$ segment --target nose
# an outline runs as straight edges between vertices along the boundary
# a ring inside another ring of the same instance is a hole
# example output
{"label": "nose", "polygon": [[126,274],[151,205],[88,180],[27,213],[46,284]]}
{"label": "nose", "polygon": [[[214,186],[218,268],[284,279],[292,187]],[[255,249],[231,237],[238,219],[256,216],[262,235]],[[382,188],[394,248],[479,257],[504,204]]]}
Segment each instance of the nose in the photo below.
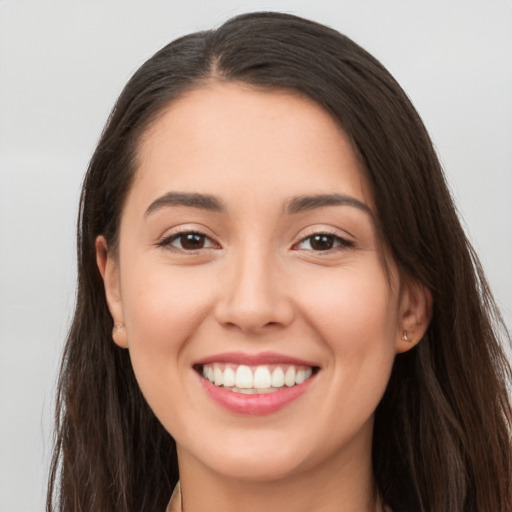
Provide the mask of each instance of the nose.
{"label": "nose", "polygon": [[230,265],[230,270],[225,274],[220,292],[220,299],[217,304],[215,313],[218,322],[225,327],[238,329],[247,333],[261,333],[269,330],[287,326],[292,322],[294,315],[294,308],[289,296],[285,273],[277,261],[257,251],[248,250],[234,258]]}

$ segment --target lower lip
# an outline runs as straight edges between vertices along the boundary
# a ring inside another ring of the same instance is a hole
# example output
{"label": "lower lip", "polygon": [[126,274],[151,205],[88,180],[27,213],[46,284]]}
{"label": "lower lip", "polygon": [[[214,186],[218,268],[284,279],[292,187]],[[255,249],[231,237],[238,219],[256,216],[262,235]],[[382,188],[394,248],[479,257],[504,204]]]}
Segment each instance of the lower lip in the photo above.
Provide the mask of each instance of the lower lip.
{"label": "lower lip", "polygon": [[202,386],[211,398],[219,405],[233,413],[248,415],[263,415],[275,412],[285,407],[300,397],[309,387],[315,376],[313,376],[301,384],[290,387],[286,387],[274,392],[261,394],[246,394],[234,392],[222,387],[216,386],[209,381],[199,376]]}

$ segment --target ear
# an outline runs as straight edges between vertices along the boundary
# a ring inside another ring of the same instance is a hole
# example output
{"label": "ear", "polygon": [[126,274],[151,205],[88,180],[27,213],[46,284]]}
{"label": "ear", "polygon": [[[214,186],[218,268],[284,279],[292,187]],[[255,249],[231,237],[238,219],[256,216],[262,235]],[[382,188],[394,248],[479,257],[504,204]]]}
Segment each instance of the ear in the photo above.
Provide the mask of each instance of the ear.
{"label": "ear", "polygon": [[115,343],[122,348],[128,347],[120,289],[119,274],[119,267],[117,259],[111,253],[108,249],[108,245],[104,236],[98,236],[95,241],[96,259],[100,273],[103,279],[107,303],[114,325],[112,336]]}
{"label": "ear", "polygon": [[432,312],[432,296],[429,290],[423,285],[417,281],[406,278],[402,287],[400,301],[400,315],[398,320],[397,331],[396,352],[401,353],[409,350],[417,344],[421,340],[425,333],[431,320]]}

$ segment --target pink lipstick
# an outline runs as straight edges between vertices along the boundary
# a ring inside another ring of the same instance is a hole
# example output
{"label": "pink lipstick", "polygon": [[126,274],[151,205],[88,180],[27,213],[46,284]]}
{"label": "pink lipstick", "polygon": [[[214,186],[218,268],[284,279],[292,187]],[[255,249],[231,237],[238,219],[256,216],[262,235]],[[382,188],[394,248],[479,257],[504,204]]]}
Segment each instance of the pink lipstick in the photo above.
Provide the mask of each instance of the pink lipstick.
{"label": "pink lipstick", "polygon": [[237,353],[223,353],[208,357],[195,364],[194,368],[199,376],[201,384],[207,393],[216,403],[234,413],[254,415],[269,414],[281,409],[301,396],[311,385],[319,368],[311,362],[293,357],[272,353],[249,354]]}

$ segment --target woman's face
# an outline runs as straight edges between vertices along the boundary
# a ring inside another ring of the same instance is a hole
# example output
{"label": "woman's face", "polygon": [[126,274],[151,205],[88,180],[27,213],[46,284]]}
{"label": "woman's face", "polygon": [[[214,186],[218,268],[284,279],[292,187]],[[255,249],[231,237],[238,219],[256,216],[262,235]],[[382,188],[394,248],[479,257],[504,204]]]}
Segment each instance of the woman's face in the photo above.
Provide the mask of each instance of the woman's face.
{"label": "woman's face", "polygon": [[419,298],[399,281],[395,266],[388,256],[389,272],[384,268],[384,250],[378,238],[372,195],[359,162],[343,130],[315,103],[287,93],[258,91],[245,85],[214,83],[191,92],[172,104],[144,135],[139,153],[139,167],[122,213],[118,256],[106,256],[104,238],[97,241],[99,267],[104,275],[109,305],[114,321],[126,324],[116,337],[116,342],[129,350],[137,380],[152,410],[177,442],[180,465],[189,463],[229,477],[260,480],[274,479],[327,464],[369,462],[373,413],[386,387],[396,352],[413,345],[400,339],[404,329],[415,333]]}

